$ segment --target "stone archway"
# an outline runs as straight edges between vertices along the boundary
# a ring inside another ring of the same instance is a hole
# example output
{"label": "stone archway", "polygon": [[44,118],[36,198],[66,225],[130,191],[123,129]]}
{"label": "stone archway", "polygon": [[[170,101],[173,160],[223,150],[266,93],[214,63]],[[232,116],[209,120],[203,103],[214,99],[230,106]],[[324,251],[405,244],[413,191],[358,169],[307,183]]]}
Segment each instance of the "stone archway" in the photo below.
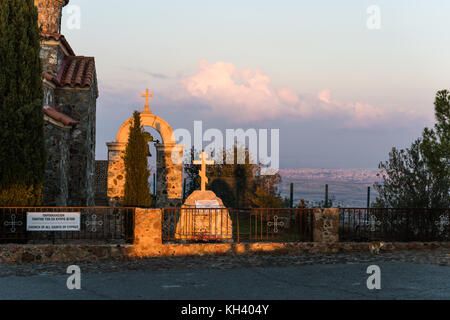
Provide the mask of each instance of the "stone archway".
{"label": "stone archway", "polygon": [[[176,144],[174,139],[173,130],[167,122],[149,111],[146,104],[146,110],[142,111],[141,116],[141,126],[152,127],[160,134],[163,141],[155,145],[157,152],[157,158],[156,162],[157,170],[156,197],[156,206],[161,208],[164,207],[177,207],[181,205],[182,197],[182,174],[183,166],[182,162],[184,145]],[[120,206],[124,195],[125,177],[125,168],[123,158],[124,153],[128,139],[129,131],[133,118],[133,117],[124,122],[117,133],[116,142],[107,143],[108,151],[108,187],[107,191],[108,201],[110,206]]]}

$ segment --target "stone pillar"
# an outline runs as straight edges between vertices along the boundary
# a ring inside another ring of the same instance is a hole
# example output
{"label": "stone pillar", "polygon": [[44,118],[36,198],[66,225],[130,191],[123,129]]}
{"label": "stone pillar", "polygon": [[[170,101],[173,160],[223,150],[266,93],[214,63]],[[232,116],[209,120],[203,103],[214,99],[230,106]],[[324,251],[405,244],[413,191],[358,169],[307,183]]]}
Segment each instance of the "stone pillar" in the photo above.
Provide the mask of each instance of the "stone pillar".
{"label": "stone pillar", "polygon": [[339,242],[339,208],[330,208],[326,209],[320,208],[322,209],[314,209],[314,215],[313,242],[325,242],[330,243]]}
{"label": "stone pillar", "polygon": [[162,211],[159,209],[141,209],[137,208],[135,211],[134,228],[134,245],[136,245],[143,249],[149,249],[153,246],[162,246]]}
{"label": "stone pillar", "polygon": [[182,163],[184,145],[172,144],[156,144],[155,146],[157,150],[157,173],[156,196],[156,206],[160,208],[169,207],[180,207],[182,200],[182,181],[183,161]]}
{"label": "stone pillar", "polygon": [[109,206],[120,206],[124,196],[125,176],[125,167],[123,157],[126,147],[126,143],[121,143],[113,142],[111,143],[107,143],[108,151],[108,165],[107,188],[107,197]]}
{"label": "stone pillar", "polygon": [[[182,160],[184,145],[170,144],[156,144],[157,154],[157,168],[156,207],[160,208],[167,207],[180,207],[182,199],[182,175],[183,165]],[[126,147],[126,143],[112,142],[114,143],[107,143],[108,149],[108,168],[107,195],[109,206],[120,206],[124,196],[125,178],[125,167],[123,157]]]}

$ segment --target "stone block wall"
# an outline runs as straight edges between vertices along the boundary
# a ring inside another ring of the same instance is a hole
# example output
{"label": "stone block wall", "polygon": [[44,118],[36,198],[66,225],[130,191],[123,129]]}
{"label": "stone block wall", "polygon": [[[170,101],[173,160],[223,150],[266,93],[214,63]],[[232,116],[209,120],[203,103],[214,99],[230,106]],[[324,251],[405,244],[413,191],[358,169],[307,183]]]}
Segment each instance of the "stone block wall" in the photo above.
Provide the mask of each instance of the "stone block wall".
{"label": "stone block wall", "polygon": [[134,244],[144,248],[149,247],[162,245],[162,213],[160,209],[136,209],[135,213],[134,234]]}
{"label": "stone block wall", "polygon": [[44,82],[43,86],[44,90],[44,106],[48,106],[55,108],[55,97],[54,88],[48,85]]}
{"label": "stone block wall", "polygon": [[[162,208],[178,207],[181,206],[182,196],[182,177],[183,165],[181,160],[183,157],[183,146],[175,144],[156,144],[157,154],[157,176],[156,199],[156,206]],[[179,160],[179,163],[173,160]],[[174,156],[177,159],[173,159]]]}
{"label": "stone block wall", "polygon": [[47,158],[43,191],[44,196],[43,201],[44,205],[49,206],[68,206],[69,191],[68,180],[70,167],[69,150],[69,143],[71,135],[70,128],[62,127],[50,122],[46,121],[44,127],[45,141],[47,152]]}
{"label": "stone block wall", "polygon": [[70,176],[69,189],[70,199],[69,206],[94,206],[94,179],[95,157],[96,111],[96,93],[94,84],[89,89],[79,90],[81,89],[74,90],[70,88],[59,88],[55,90],[56,98],[56,104],[62,109],[61,111],[80,123],[75,128],[71,133],[70,146]]}
{"label": "stone block wall", "polygon": [[45,42],[41,43],[40,57],[42,64],[43,70],[55,77],[59,76],[58,75],[59,69],[65,56],[64,53],[58,44],[51,45]]}
{"label": "stone block wall", "polygon": [[[197,244],[181,245],[175,244],[151,247],[147,250],[140,250],[137,245],[118,246],[114,245],[13,245],[0,245],[0,263],[11,264],[38,262],[43,263],[53,263],[62,262],[67,263],[100,261],[105,260],[124,260],[151,257],[185,256],[194,255],[228,255],[263,254],[330,254],[356,252],[369,252],[369,243],[358,242],[332,243],[302,242],[300,243],[283,243],[223,244]],[[440,248],[450,248],[450,242],[411,242],[407,243],[388,243],[382,248],[382,252],[390,252],[398,250],[432,250]]]}
{"label": "stone block wall", "polygon": [[124,195],[125,179],[125,167],[123,159],[124,154],[126,147],[126,143],[119,143],[115,142],[113,143],[107,143],[108,149],[108,164],[107,187],[107,197],[109,206],[121,206],[123,199]]}

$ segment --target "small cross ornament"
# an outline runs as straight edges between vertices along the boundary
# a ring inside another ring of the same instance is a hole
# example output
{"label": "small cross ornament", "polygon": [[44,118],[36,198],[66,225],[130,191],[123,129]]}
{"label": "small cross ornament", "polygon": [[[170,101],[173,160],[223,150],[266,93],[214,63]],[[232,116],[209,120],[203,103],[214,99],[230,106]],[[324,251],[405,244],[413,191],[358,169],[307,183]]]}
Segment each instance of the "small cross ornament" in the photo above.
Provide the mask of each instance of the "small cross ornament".
{"label": "small cross ornament", "polygon": [[103,225],[103,221],[97,221],[97,215],[93,214],[91,220],[87,220],[85,223],[87,227],[91,226],[91,232],[96,232],[97,230],[97,226],[101,226]]}
{"label": "small cross ornament", "polygon": [[278,226],[283,227],[285,226],[285,223],[282,221],[278,222],[279,218],[276,214],[273,218],[275,220],[271,221],[270,221],[266,224],[270,227],[274,226],[274,233],[278,233],[279,231]]}
{"label": "small cross ornament", "polygon": [[450,223],[449,224],[449,219],[443,215],[442,214],[439,218],[439,221],[436,221],[435,224],[440,232],[444,232],[446,225],[447,227]]}
{"label": "small cross ornament", "polygon": [[13,214],[11,216],[11,221],[5,221],[4,224],[6,226],[11,226],[11,232],[14,233],[16,232],[16,226],[22,226],[23,224],[23,222],[21,221],[16,221],[16,216],[17,215]]}
{"label": "small cross ornament", "polygon": [[371,232],[375,232],[376,230],[376,226],[380,226],[381,224],[381,222],[376,219],[374,215],[370,216],[369,221],[368,219],[367,225],[370,226],[370,230]]}

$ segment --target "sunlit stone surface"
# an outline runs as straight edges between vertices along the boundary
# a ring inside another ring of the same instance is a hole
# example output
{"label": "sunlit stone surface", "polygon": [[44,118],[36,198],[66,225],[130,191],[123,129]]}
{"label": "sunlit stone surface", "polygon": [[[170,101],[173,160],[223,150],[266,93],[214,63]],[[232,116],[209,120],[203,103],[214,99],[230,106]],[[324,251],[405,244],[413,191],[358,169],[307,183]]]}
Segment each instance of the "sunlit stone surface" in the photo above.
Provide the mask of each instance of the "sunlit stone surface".
{"label": "sunlit stone surface", "polygon": [[222,200],[216,196],[214,192],[209,191],[194,191],[186,200],[182,207],[180,216],[177,223],[175,238],[179,240],[189,241],[208,238],[212,241],[222,241],[231,242],[233,238],[232,233],[233,228],[231,218],[228,211],[223,204]]}

